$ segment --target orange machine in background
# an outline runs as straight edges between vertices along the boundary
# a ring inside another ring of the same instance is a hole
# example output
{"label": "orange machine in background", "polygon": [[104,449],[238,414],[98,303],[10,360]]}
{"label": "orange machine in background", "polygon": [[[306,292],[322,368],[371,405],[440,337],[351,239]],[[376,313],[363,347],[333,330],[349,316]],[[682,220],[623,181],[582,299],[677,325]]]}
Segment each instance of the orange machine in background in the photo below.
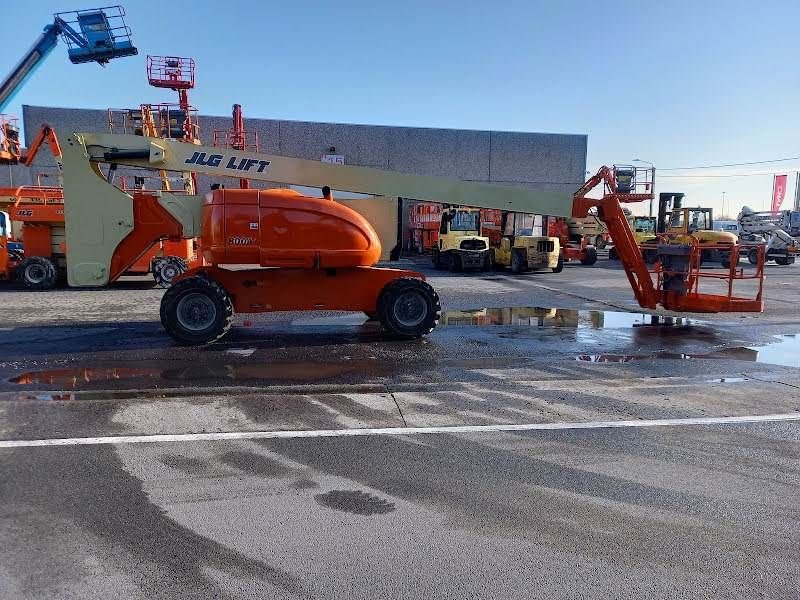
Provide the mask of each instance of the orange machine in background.
{"label": "orange machine in background", "polygon": [[[142,104],[136,109],[109,109],[109,130],[157,138],[174,139],[193,144],[200,144],[197,109],[190,104],[188,92],[195,87],[195,62],[192,58],[147,55],[147,82],[153,87],[174,90],[178,95],[178,103]],[[126,269],[125,274],[140,275],[151,273],[159,287],[168,287],[174,277],[199,263],[200,259],[196,251],[196,242],[192,240],[158,241]],[[128,186],[130,178],[122,177],[120,188],[132,194],[149,189],[157,189],[180,193],[197,193],[197,176],[193,173],[186,173],[181,177],[171,177],[167,171],[160,171],[158,177],[143,174],[133,177],[134,186]]]}
{"label": "orange machine in background", "polygon": [[578,261],[583,265],[592,265],[596,263],[598,256],[594,241],[586,236],[581,236],[576,240],[570,234],[570,229],[569,224],[566,218],[549,216],[547,219],[547,235],[551,237],[558,237],[561,245],[562,255],[565,261]]}

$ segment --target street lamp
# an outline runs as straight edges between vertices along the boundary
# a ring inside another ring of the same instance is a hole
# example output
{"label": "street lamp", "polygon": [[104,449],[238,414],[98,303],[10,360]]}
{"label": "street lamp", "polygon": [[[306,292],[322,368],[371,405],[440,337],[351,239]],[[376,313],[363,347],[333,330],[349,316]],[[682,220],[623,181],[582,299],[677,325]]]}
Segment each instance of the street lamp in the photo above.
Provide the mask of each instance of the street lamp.
{"label": "street lamp", "polygon": [[[654,165],[652,162],[637,158],[632,160],[632,162],[637,163],[643,163],[649,165],[653,171],[653,179],[652,183],[653,187],[652,192],[654,197],[655,190],[654,187],[654,172],[655,170]],[[649,217],[653,217],[653,198],[651,197],[649,205]]]}

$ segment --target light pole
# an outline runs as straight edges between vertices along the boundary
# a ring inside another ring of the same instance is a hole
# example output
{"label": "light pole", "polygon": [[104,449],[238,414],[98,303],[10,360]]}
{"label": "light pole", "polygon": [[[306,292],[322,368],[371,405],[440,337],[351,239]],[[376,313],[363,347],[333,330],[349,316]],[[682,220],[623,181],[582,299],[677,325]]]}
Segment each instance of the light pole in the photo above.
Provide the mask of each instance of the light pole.
{"label": "light pole", "polygon": [[[652,162],[636,158],[631,161],[637,163],[641,163],[648,164],[651,168],[653,172],[653,179],[652,183],[653,187],[652,192],[654,197],[655,192],[654,185],[655,174],[654,176],[655,169]],[[653,198],[651,198],[649,205],[649,217],[653,217]]]}
{"label": "light pole", "polygon": [[725,208],[726,192],[724,191],[722,191],[722,214],[723,216],[727,216],[726,210]]}

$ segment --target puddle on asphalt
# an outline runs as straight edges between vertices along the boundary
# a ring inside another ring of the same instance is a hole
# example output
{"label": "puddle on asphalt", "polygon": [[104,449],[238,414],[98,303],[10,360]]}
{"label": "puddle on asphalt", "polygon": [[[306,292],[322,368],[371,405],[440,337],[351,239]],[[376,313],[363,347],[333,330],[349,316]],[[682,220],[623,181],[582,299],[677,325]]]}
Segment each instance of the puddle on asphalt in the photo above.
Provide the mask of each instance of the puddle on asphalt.
{"label": "puddle on asphalt", "polygon": [[265,364],[207,365],[194,365],[169,369],[151,368],[74,368],[54,369],[26,372],[11,378],[9,382],[21,385],[51,385],[66,388],[76,388],[86,383],[146,379],[189,382],[209,380],[258,381],[318,381],[355,373],[360,375],[377,376],[388,374],[390,367],[375,361],[349,361],[341,363],[307,362],[277,362]]}
{"label": "puddle on asphalt", "polygon": [[707,383],[738,383],[748,381],[750,379],[742,377],[723,377],[721,378],[717,378],[706,380]]}
{"label": "puddle on asphalt", "polygon": [[[800,338],[796,334],[775,336],[776,342],[764,346],[742,347],[727,348],[707,353],[688,354],[669,352],[659,352],[647,354],[580,354],[575,359],[580,362],[607,363],[626,363],[640,360],[657,359],[687,360],[694,359],[720,359],[735,360],[793,367],[800,367]],[[725,382],[730,382],[731,378],[727,378]]]}
{"label": "puddle on asphalt", "polygon": [[539,307],[512,307],[510,308],[486,308],[471,310],[452,310],[443,312],[439,324],[445,326],[493,326],[552,327],[558,327],[578,329],[619,329],[650,326],[669,327],[683,327],[700,323],[683,317],[671,317],[629,312],[545,308]]}

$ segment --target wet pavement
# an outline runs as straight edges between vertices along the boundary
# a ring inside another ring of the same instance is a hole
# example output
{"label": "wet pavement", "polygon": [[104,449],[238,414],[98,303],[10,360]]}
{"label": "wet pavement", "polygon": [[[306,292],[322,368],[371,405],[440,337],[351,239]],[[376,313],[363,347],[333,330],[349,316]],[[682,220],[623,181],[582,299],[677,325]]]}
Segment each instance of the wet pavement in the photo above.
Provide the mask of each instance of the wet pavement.
{"label": "wet pavement", "polygon": [[[0,324],[0,536],[11,541],[0,548],[0,587],[8,597],[152,598],[465,597],[799,597],[798,576],[800,462],[800,319],[793,296],[800,266],[768,269],[767,310],[763,315],[654,316],[635,307],[623,272],[603,259],[593,267],[567,266],[562,274],[445,274],[425,269],[443,299],[442,325],[424,341],[386,341],[378,326],[353,313],[257,315],[239,319],[229,338],[206,348],[174,346],[156,320],[160,291],[132,281],[108,290],[77,290],[35,294],[0,289],[9,320]],[[527,424],[580,425],[582,430],[526,431],[502,429]],[[277,440],[250,437],[269,431],[290,431],[301,437]],[[59,441],[60,446],[2,447],[27,440]],[[157,442],[124,441],[125,436],[179,436]],[[404,431],[351,439],[347,431]],[[237,439],[193,440],[192,435],[233,434]],[[776,415],[774,423],[735,421]],[[74,444],[99,437],[92,447]],[[734,419],[703,425],[706,418]]]}

